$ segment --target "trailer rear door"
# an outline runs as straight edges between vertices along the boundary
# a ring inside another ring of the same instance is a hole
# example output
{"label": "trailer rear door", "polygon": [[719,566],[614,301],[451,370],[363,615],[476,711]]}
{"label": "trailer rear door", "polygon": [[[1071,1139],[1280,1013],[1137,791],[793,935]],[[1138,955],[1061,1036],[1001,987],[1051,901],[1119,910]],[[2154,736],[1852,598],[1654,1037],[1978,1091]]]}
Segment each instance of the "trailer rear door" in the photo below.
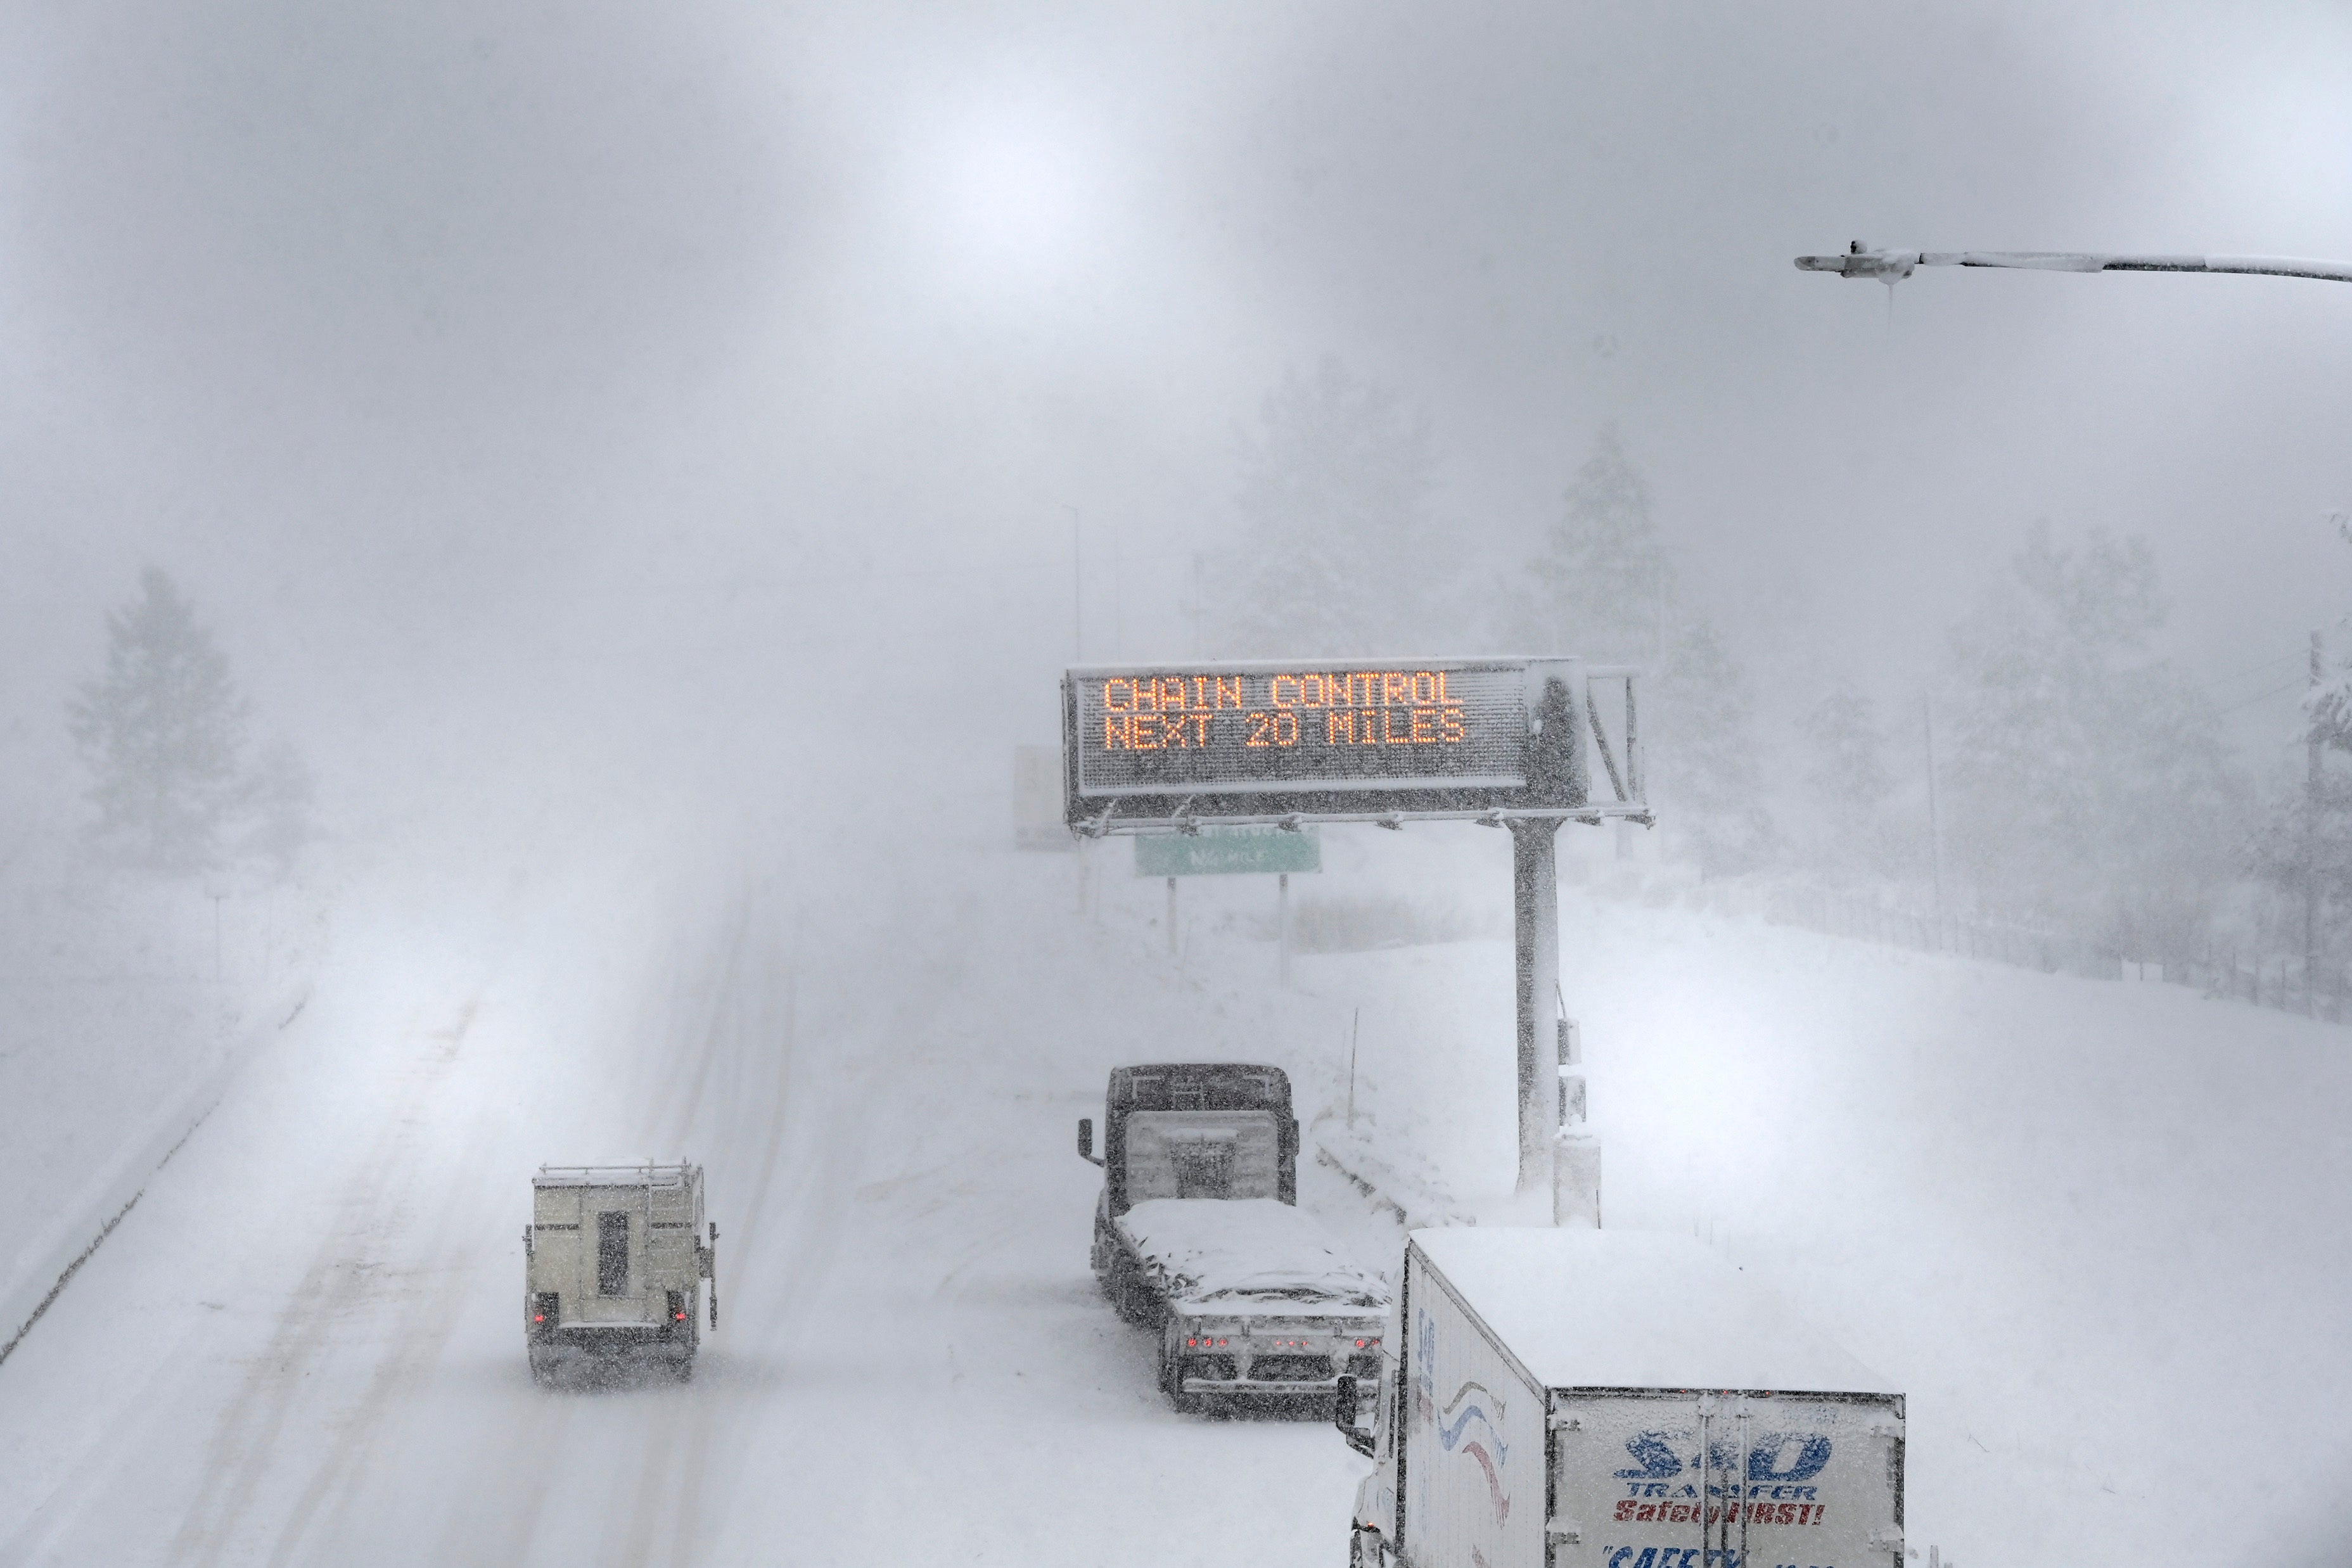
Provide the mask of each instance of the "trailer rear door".
{"label": "trailer rear door", "polygon": [[1573,1389],[1556,1392],[1553,1402],[1556,1568],[1773,1564],[1891,1563],[1898,1557],[1901,1431],[1892,1396]]}

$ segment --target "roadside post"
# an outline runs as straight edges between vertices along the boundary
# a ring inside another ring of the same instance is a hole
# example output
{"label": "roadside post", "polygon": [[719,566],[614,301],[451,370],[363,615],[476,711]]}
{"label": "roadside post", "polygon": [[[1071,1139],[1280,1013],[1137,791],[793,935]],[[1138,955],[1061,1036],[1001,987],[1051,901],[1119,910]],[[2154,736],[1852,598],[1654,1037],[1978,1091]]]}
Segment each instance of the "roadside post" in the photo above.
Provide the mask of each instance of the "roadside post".
{"label": "roadside post", "polygon": [[1289,873],[1278,873],[1276,919],[1278,952],[1278,981],[1285,988],[1288,986],[1290,970]]}
{"label": "roadside post", "polygon": [[[1557,1212],[1598,1213],[1598,1142],[1571,1162],[1570,1179],[1591,1181],[1592,1191],[1565,1201],[1556,1179],[1564,1136],[1559,1106],[1559,995],[1556,837],[1561,822],[1654,821],[1647,803],[1635,708],[1638,671],[1566,657],[1074,666],[1063,677],[1065,823],[1079,837],[1136,836],[1138,874],[1169,877],[1172,934],[1175,876],[1190,873],[1160,856],[1213,856],[1236,839],[1213,830],[1255,830],[1270,842],[1327,822],[1368,823],[1400,831],[1411,821],[1468,821],[1513,833],[1517,1184],[1520,1192],[1553,1190]],[[1622,685],[1624,706],[1615,748],[1594,696],[1599,685]],[[1595,799],[1588,751],[1601,763],[1614,799]],[[1286,940],[1286,895],[1277,903]]]}

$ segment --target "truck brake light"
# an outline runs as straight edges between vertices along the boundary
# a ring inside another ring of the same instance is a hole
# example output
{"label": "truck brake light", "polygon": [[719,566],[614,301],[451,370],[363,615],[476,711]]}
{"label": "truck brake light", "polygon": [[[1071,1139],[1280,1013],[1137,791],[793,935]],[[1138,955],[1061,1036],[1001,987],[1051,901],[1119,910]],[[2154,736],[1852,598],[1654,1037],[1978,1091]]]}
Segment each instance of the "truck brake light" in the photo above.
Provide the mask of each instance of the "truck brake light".
{"label": "truck brake light", "polygon": [[546,1321],[544,1313],[534,1314],[533,1321],[536,1323],[542,1323]]}

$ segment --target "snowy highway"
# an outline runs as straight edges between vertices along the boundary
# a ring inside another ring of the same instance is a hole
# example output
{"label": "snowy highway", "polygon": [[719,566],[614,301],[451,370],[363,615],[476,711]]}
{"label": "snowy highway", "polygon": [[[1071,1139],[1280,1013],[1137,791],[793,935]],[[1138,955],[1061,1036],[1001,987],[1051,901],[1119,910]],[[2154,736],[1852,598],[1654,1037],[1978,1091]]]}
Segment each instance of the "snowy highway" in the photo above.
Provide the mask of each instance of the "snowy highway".
{"label": "snowy highway", "polygon": [[[1342,1135],[1351,1020],[1360,1022],[1355,1147],[1378,1147],[1406,1200],[1491,1207],[1510,1170],[1508,942],[1493,937],[1301,956],[1280,989],[1253,886],[1188,890],[1182,956],[1167,956],[1160,887],[1106,848],[1083,915],[1074,859],[943,837],[863,862],[839,844],[822,861],[522,856],[542,871],[388,874],[351,895],[306,1006],[258,1054],[0,1372],[0,1564],[992,1563],[1338,1565],[1359,1460],[1318,1422],[1182,1418],[1155,1392],[1150,1342],[1098,1298],[1085,1259],[1097,1174],[1072,1148],[1116,1061],[1257,1056],[1291,1071],[1310,1150]],[[1874,947],[1591,886],[1563,899],[1564,946],[1610,1150],[1609,1224],[1699,1232],[1910,1394],[1909,1533],[1959,1562],[2226,1560],[2328,1530],[2352,1458],[2325,1416],[2352,1358],[2331,1327],[2347,1223],[2341,1031],[2165,987],[2116,985]],[[708,1166],[722,1313],[692,1381],[587,1393],[533,1385],[521,1343],[521,1229],[538,1163],[688,1157]],[[1327,843],[1328,897],[1407,888],[1431,910],[1499,898],[1507,843],[1471,828]],[[1300,1192],[1368,1265],[1394,1270],[1401,1235],[1389,1214],[1309,1157]],[[2316,1433],[2282,1465],[2279,1431]]]}
{"label": "snowy highway", "polygon": [[[774,881],[726,888],[666,932],[656,918],[612,917],[604,889],[576,884],[518,894],[425,945],[396,920],[347,934],[304,1015],[271,1044],[0,1375],[0,1562],[32,1563],[956,1562],[1227,1562],[1241,1541],[1266,1562],[1338,1561],[1356,1459],[1316,1422],[1181,1420],[1153,1389],[1149,1346],[1098,1300],[1084,1260],[1095,1174],[1070,1152],[1071,1123],[1099,1100],[1100,1072],[1071,1016],[1087,998],[1023,997],[1022,930],[950,904],[896,963],[865,948],[884,925],[793,908]],[[676,1157],[705,1160],[719,1239],[720,1324],[691,1384],[583,1394],[535,1388],[521,1357],[520,1237],[530,1171],[541,1159]],[[1024,914],[1067,894],[1068,858],[1054,857],[1006,899]],[[879,998],[841,977],[892,973],[903,986]]]}

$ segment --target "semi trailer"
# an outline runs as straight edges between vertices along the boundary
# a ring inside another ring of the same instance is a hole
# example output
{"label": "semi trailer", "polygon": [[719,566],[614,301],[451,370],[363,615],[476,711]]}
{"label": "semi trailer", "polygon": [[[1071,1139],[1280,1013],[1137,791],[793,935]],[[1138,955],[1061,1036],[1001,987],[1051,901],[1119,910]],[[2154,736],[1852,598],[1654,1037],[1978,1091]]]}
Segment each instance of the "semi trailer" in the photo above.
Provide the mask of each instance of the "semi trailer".
{"label": "semi trailer", "polygon": [[1390,1296],[1381,1279],[1350,1263],[1321,1224],[1295,1207],[1298,1132],[1284,1072],[1257,1064],[1162,1063],[1115,1068],[1106,1087],[1103,1154],[1094,1153],[1092,1119],[1078,1123],[1078,1153],[1104,1170],[1089,1259],[1104,1292],[1123,1317],[1157,1332],[1158,1385],[1179,1411],[1196,1412],[1240,1402],[1328,1406],[1344,1375],[1374,1373]]}
{"label": "semi trailer", "polygon": [[716,1260],[717,1227],[704,1217],[704,1170],[698,1165],[542,1166],[532,1180],[532,1219],[523,1231],[526,1268],[523,1326],[533,1378],[545,1384],[571,1372],[599,1380],[631,1367],[666,1370],[682,1382],[690,1376],[700,1337],[701,1286],[709,1282],[709,1327],[719,1324]]}
{"label": "semi trailer", "polygon": [[1376,1461],[1359,1491],[1349,1535],[1352,1568],[1901,1568],[1906,1398],[1803,1322],[1784,1302],[1689,1238],[1637,1232],[1468,1228],[1413,1232],[1407,1243],[1393,1328],[1377,1376],[1341,1384],[1334,1416],[1351,1445]]}

